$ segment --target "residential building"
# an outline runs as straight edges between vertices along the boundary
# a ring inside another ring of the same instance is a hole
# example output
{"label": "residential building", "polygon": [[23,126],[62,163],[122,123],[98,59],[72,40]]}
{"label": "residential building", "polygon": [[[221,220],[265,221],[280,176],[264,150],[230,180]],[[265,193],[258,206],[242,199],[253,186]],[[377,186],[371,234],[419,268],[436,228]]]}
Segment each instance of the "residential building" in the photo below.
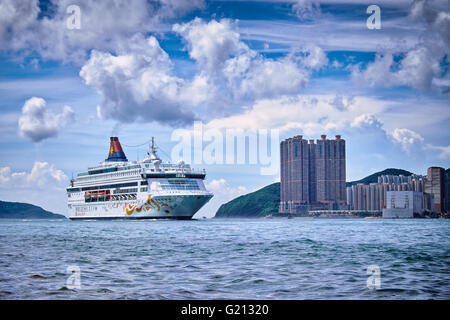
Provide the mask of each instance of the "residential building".
{"label": "residential building", "polygon": [[444,210],[444,202],[445,198],[444,191],[445,191],[444,184],[444,176],[445,172],[443,168],[439,167],[430,167],[427,171],[427,180],[425,184],[425,192],[433,195],[434,199],[434,211],[441,214]]}
{"label": "residential building", "polygon": [[302,139],[304,138],[300,135],[287,139],[281,142],[280,147],[281,180],[280,209],[280,213],[291,213],[304,212],[313,209],[338,209],[346,207],[346,192],[345,185],[346,179],[345,141],[339,134],[332,140],[326,139],[326,135],[322,135],[317,141]]}

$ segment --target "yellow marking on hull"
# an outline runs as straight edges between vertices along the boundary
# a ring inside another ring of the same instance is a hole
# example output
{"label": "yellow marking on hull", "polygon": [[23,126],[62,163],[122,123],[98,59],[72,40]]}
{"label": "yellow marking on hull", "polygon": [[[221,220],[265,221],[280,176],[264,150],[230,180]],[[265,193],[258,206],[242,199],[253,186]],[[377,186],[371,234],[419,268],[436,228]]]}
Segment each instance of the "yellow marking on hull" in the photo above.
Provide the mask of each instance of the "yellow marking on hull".
{"label": "yellow marking on hull", "polygon": [[157,206],[158,210],[159,212],[161,207],[160,206],[156,201],[152,199],[151,202]]}
{"label": "yellow marking on hull", "polygon": [[127,208],[126,204],[124,207],[127,215],[131,215],[134,211],[138,212],[138,213],[142,211],[142,210],[147,211],[153,208],[157,208],[159,212],[162,206],[169,206],[165,203],[161,204],[161,205],[156,201],[152,199],[151,200],[151,195],[149,195],[147,201],[138,207],[138,205],[131,206],[133,205],[129,204]]}

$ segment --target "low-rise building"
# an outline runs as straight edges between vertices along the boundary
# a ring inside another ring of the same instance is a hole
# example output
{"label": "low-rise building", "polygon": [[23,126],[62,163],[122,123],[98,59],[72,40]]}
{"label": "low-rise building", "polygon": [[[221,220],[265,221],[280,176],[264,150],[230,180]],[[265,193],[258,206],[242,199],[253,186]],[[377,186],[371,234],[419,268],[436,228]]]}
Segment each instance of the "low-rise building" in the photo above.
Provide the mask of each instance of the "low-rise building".
{"label": "low-rise building", "polygon": [[422,192],[408,191],[386,191],[386,208],[383,208],[382,213],[382,218],[412,218],[418,215],[422,216],[424,213],[424,195]]}

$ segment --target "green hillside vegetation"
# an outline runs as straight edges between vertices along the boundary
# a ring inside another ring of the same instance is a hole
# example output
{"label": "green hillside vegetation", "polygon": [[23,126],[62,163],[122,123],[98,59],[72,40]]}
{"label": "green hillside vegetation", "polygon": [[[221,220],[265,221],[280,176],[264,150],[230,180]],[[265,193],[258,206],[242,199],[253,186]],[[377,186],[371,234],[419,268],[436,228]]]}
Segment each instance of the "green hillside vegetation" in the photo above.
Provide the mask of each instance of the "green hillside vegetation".
{"label": "green hillside vegetation", "polygon": [[15,202],[10,202],[0,201],[0,218],[7,219],[66,219],[65,215],[55,214],[45,210],[40,207],[33,205],[25,203]]}
{"label": "green hillside vegetation", "polygon": [[402,169],[389,168],[382,171],[378,172],[377,172],[364,178],[360,180],[345,183],[347,187],[350,186],[358,184],[367,184],[374,183],[378,182],[378,177],[382,175],[398,175],[409,176],[414,174],[410,172]]}
{"label": "green hillside vegetation", "polygon": [[[254,192],[236,198],[222,205],[218,210],[215,217],[218,218],[230,218],[234,217],[239,218],[248,218],[263,217],[269,215],[277,214],[280,200],[280,183],[274,183]],[[375,173],[357,181],[347,182],[345,186],[349,186],[360,183],[367,184],[377,182],[378,177],[382,175],[401,175],[408,176],[412,174],[411,172],[400,169],[389,168],[382,171]]]}
{"label": "green hillside vegetation", "polygon": [[238,197],[227,203],[222,205],[218,210],[215,217],[217,218],[238,217],[244,218],[249,217],[261,217],[277,213],[280,199],[280,183],[274,183],[254,192]]}

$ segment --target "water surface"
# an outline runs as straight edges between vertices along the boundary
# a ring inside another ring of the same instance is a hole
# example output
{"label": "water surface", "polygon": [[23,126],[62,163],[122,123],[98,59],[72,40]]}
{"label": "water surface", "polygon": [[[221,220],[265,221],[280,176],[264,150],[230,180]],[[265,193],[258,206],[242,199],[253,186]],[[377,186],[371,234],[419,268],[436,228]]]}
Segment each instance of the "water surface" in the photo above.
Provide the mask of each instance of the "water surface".
{"label": "water surface", "polygon": [[[450,299],[450,220],[434,219],[389,220],[377,219],[215,219],[192,221],[98,221],[0,220],[0,299]],[[380,289],[367,289],[367,267],[371,265],[378,265],[381,271]],[[69,289],[67,285],[67,266],[79,266],[81,289]]]}

